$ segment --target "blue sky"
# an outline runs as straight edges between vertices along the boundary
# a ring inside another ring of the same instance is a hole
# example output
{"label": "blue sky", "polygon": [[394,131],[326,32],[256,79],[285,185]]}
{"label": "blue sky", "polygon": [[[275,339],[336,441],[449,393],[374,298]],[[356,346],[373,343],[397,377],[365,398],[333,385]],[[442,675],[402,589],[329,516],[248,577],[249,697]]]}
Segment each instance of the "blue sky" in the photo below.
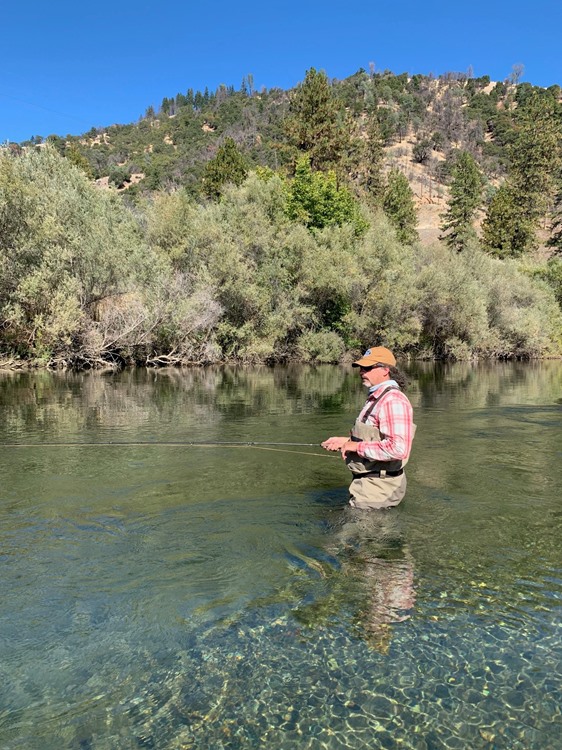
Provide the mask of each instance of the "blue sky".
{"label": "blue sky", "polygon": [[151,105],[158,106],[163,98],[193,88],[214,90],[221,82],[238,88],[244,75],[252,73],[256,87],[292,87],[302,80],[308,67],[323,69],[330,77],[343,78],[372,62],[377,70],[426,74],[473,69],[476,76],[487,74],[494,80],[505,80],[515,64],[522,63],[526,69],[522,80],[544,86],[562,82],[562,57],[559,53],[562,3],[542,0],[524,4],[519,0],[458,3],[378,0],[362,4],[315,0],[254,2],[217,0],[213,3],[172,0],[156,2],[116,0],[112,3],[79,3],[63,0],[49,4],[28,0],[20,6],[10,2],[0,15],[0,142],[26,140],[33,135],[80,134],[91,127],[133,122]]}

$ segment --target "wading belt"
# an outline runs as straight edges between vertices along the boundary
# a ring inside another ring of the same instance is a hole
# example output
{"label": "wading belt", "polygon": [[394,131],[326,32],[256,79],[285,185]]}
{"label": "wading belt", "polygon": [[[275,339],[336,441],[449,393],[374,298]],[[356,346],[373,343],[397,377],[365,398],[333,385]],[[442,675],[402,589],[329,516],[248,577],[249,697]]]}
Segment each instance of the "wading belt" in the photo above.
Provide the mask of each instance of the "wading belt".
{"label": "wading belt", "polygon": [[396,477],[402,475],[405,471],[402,469],[395,471],[388,471],[383,469],[378,471],[373,471],[362,473],[352,473],[353,479],[359,479],[371,477],[384,479],[386,477]]}

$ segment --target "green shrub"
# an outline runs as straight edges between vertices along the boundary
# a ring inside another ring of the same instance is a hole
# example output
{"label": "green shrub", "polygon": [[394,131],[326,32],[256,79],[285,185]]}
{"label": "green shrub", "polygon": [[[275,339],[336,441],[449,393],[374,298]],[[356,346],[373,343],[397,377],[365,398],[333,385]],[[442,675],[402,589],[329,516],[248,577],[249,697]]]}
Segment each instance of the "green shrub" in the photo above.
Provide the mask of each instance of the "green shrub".
{"label": "green shrub", "polygon": [[338,363],[342,358],[346,349],[345,344],[339,335],[333,331],[325,330],[315,332],[310,331],[303,334],[298,340],[298,350],[301,357],[304,361],[310,361],[322,363]]}
{"label": "green shrub", "polygon": [[363,234],[367,228],[367,223],[362,215],[358,205],[348,189],[344,186],[338,186],[335,172],[326,173],[312,170],[309,157],[305,156],[297,161],[294,179],[288,185],[286,210],[290,219],[300,222],[311,229],[320,229],[331,226],[352,225],[357,236]]}
{"label": "green shrub", "polygon": [[0,312],[20,355],[64,360],[79,346],[87,317],[94,315],[95,306],[104,298],[130,290],[138,276],[143,277],[148,262],[136,221],[123,207],[117,196],[100,190],[89,181],[83,171],[59,156],[53,148],[46,148],[26,152],[19,158],[0,156],[1,204],[7,208],[15,203],[18,207],[9,223],[5,221],[1,237],[3,254],[0,287]]}
{"label": "green shrub", "polygon": [[220,202],[197,203],[183,190],[154,195],[129,209],[121,194],[94,187],[83,172],[50,148],[18,154],[0,153],[0,319],[3,327],[2,352],[54,366],[133,362],[152,364],[197,363],[220,361],[271,362],[298,358],[318,362],[338,362],[347,350],[380,344],[417,355],[461,359],[479,356],[532,357],[561,352],[561,261],[556,258],[537,270],[484,254],[473,241],[461,255],[439,245],[432,247],[401,243],[389,219],[381,212],[358,206],[368,228],[360,234],[350,221],[310,229],[287,216],[287,183],[274,173],[251,174],[240,186],[225,186]]}

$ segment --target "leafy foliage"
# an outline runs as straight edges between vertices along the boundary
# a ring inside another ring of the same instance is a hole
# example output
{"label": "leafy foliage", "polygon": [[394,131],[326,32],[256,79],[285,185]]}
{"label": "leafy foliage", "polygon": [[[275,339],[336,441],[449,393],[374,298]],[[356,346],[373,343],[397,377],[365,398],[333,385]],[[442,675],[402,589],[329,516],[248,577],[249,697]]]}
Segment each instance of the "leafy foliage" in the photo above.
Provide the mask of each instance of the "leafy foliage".
{"label": "leafy foliage", "polygon": [[347,223],[353,225],[356,234],[362,234],[367,227],[367,223],[361,214],[358,205],[347,188],[338,186],[335,172],[313,172],[309,157],[305,156],[299,159],[296,166],[295,177],[289,184],[286,210],[289,218],[302,223],[310,229],[320,229],[330,226],[340,226]]}
{"label": "leafy foliage", "polygon": [[546,280],[552,287],[559,305],[562,309],[562,259],[558,257],[549,258],[544,276]]}
{"label": "leafy foliage", "polygon": [[413,151],[413,156],[415,161],[421,164],[426,163],[429,159],[433,150],[433,145],[432,141],[428,138],[423,138],[425,139],[418,140],[414,146]]}

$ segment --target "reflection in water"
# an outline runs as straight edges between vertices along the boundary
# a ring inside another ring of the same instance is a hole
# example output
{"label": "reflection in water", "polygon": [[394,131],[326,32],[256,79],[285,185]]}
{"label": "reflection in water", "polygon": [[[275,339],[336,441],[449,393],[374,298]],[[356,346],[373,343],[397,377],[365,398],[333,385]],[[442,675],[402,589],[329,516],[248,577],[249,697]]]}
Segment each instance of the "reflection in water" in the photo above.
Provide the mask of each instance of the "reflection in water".
{"label": "reflection in water", "polygon": [[357,632],[373,647],[382,653],[388,653],[392,636],[392,626],[409,619],[415,603],[414,574],[414,559],[405,539],[405,528],[401,520],[401,514],[396,510],[365,512],[347,508],[342,511],[341,525],[334,536],[338,547],[338,556],[342,563],[342,574],[348,581],[353,581],[362,597],[357,614]]}
{"label": "reflection in water", "polygon": [[337,367],[321,367],[255,368],[231,367],[182,370],[130,370],[113,374],[85,373],[14,373],[0,372],[0,401],[6,409],[0,414],[0,427],[4,427],[14,439],[25,430],[27,436],[48,429],[57,434],[73,431],[115,428],[129,430],[154,424],[172,426],[175,421],[185,422],[192,429],[210,426],[218,420],[228,419],[234,428],[237,421],[266,413],[273,416],[308,412],[328,405],[336,409],[356,384],[351,376]]}
{"label": "reflection in water", "polygon": [[[257,441],[265,428],[264,415],[282,425],[285,416],[315,414],[315,437],[320,441],[326,423],[348,428],[358,407],[364,402],[362,388],[352,373],[342,367],[322,366],[257,367],[253,368],[233,367],[180,370],[129,370],[119,373],[106,373],[0,372],[0,435],[4,441],[33,436],[44,439],[47,430],[51,437],[88,434],[95,431],[117,430],[127,433],[165,427],[169,431],[181,425],[184,438],[193,438],[223,421],[233,433],[254,418],[259,418],[253,436]],[[406,370],[412,382],[407,394],[416,408],[448,411],[488,409],[526,404],[559,404],[562,391],[562,366],[557,360],[537,363],[460,363],[452,364],[412,363]],[[299,420],[291,424],[299,431]]]}
{"label": "reflection in water", "polygon": [[316,546],[300,544],[285,553],[288,564],[298,573],[282,596],[293,603],[292,614],[298,623],[313,631],[330,626],[336,620],[344,620],[351,636],[360,639],[380,653],[388,653],[393,635],[394,626],[409,619],[413,612],[416,596],[414,585],[414,557],[406,538],[407,530],[400,510],[360,511],[341,504],[348,499],[344,491],[331,498],[333,508],[323,536],[318,539]]}

